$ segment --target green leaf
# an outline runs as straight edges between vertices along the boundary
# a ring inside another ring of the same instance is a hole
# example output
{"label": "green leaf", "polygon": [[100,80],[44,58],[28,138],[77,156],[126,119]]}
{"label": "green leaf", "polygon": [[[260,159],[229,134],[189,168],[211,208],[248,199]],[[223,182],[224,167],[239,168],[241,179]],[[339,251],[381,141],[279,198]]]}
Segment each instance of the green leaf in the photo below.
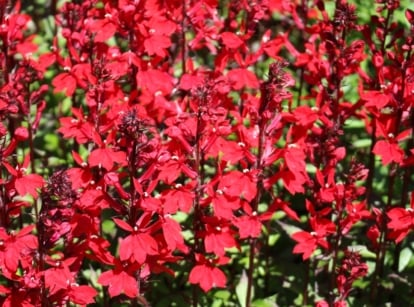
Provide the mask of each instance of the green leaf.
{"label": "green leaf", "polygon": [[409,263],[412,258],[413,254],[413,253],[411,249],[412,248],[407,247],[403,248],[400,254],[399,261],[398,272],[402,272]]}
{"label": "green leaf", "polygon": [[371,143],[371,140],[367,138],[363,139],[361,139],[353,141],[352,145],[354,149],[355,148],[366,148],[370,147]]}
{"label": "green leaf", "polygon": [[353,251],[358,252],[363,258],[368,259],[376,259],[376,254],[368,249],[366,246],[362,245],[354,245],[349,247],[349,249]]}
{"label": "green leaf", "polygon": [[103,233],[108,234],[113,234],[115,231],[115,223],[110,220],[104,220],[102,224],[102,229]]}
{"label": "green leaf", "polygon": [[309,163],[307,163],[306,166],[306,172],[309,174],[314,174],[316,173],[316,169],[318,169],[313,165]]}
{"label": "green leaf", "polygon": [[252,303],[252,307],[277,307],[277,304],[275,303],[276,299],[276,295],[274,295],[265,299],[262,299],[256,300]]}
{"label": "green leaf", "polygon": [[302,229],[298,227],[279,221],[276,221],[285,232],[290,236],[294,233],[301,231],[302,231]]}
{"label": "green leaf", "polygon": [[227,290],[220,290],[216,291],[214,295],[215,297],[224,301],[228,301],[230,299],[231,295],[231,293]]}
{"label": "green leaf", "polygon": [[269,245],[270,246],[274,246],[281,236],[279,233],[275,233],[277,234],[270,234],[268,239]]}
{"label": "green leaf", "polygon": [[[240,280],[237,286],[236,287],[236,294],[239,301],[241,307],[246,307],[246,299],[248,287],[248,278],[245,270],[243,270]],[[254,297],[254,288],[252,288],[252,293],[251,297]]]}
{"label": "green leaf", "polygon": [[53,133],[49,133],[44,136],[44,148],[47,150],[54,152],[58,150],[59,148],[59,138],[57,134]]}

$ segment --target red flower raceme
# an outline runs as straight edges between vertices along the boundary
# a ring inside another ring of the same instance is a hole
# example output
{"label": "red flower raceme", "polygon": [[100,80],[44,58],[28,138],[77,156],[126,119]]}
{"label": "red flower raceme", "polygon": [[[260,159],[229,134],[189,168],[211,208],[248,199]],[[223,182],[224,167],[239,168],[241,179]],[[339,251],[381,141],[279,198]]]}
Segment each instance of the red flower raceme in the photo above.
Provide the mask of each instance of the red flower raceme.
{"label": "red flower raceme", "polygon": [[364,277],[368,272],[368,268],[367,264],[361,261],[361,256],[356,252],[346,250],[345,253],[344,258],[341,265],[338,269],[337,276],[336,280],[339,293],[339,299],[335,302],[342,302],[346,305],[345,300],[349,295],[352,290],[352,286],[353,282],[360,278]]}

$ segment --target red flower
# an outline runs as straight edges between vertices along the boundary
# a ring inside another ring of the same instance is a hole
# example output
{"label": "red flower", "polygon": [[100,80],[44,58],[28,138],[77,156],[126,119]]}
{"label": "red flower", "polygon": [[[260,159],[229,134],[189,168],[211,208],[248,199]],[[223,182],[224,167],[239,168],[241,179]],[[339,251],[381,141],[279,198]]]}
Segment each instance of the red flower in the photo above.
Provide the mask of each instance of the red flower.
{"label": "red flower", "polygon": [[401,163],[404,157],[404,152],[399,146],[397,142],[389,140],[379,140],[375,145],[372,151],[375,154],[380,156],[382,160],[383,165],[387,165],[392,162]]}
{"label": "red flower", "polygon": [[184,252],[187,252],[187,247],[185,246],[183,237],[181,233],[181,227],[179,223],[175,220],[167,216],[166,215],[163,219],[162,223],[163,235],[169,249],[169,250],[173,251],[177,248]]}
{"label": "red flower", "polygon": [[72,107],[72,112],[75,118],[71,117],[64,117],[60,118],[60,122],[61,126],[58,130],[61,134],[62,133],[64,138],[75,138],[76,142],[80,144],[83,144],[93,139],[94,129],[92,124],[86,120],[82,111]]}
{"label": "red flower", "polygon": [[57,262],[57,267],[50,268],[44,272],[45,285],[48,290],[48,293],[50,300],[61,304],[67,299],[74,304],[84,305],[94,303],[94,298],[97,294],[97,291],[92,287],[78,284],[75,279],[76,273],[70,271],[68,266],[73,263],[76,259],[72,258],[68,258],[62,262]]}
{"label": "red flower", "polygon": [[230,71],[227,75],[228,80],[235,90],[239,90],[245,87],[252,88],[256,88],[259,86],[259,82],[255,74],[251,71],[245,68],[235,68]]}
{"label": "red flower", "polygon": [[8,234],[4,228],[0,228],[0,265],[3,271],[3,274],[7,271],[11,273],[15,273],[17,269],[19,264],[19,260],[22,258],[22,254],[26,254],[33,251],[37,249],[38,245],[37,237],[31,234],[30,234],[34,227],[34,225],[30,225],[22,229],[16,234],[14,233]]}
{"label": "red flower", "polygon": [[252,215],[247,215],[235,218],[234,225],[239,229],[239,233],[240,239],[245,239],[251,237],[251,238],[255,238],[259,237],[260,233],[261,233],[262,225],[261,221],[256,214]]}
{"label": "red flower", "polygon": [[162,211],[166,214],[175,214],[179,208],[182,212],[189,213],[193,203],[194,198],[194,194],[193,189],[196,182],[191,182],[183,187],[181,184],[176,184],[173,189],[169,189],[162,192],[162,199],[164,211]]}
{"label": "red flower", "polygon": [[[63,72],[55,77],[52,82],[52,84],[54,87],[54,92],[65,92],[67,96],[71,96],[74,94],[77,84],[76,78],[69,72]],[[70,70],[69,66],[67,69]]]}
{"label": "red flower", "polygon": [[311,233],[304,231],[297,232],[292,235],[292,239],[298,242],[294,248],[292,252],[298,254],[303,253],[303,260],[309,259],[312,254],[318,246],[328,249],[329,247],[328,241],[326,239],[328,234],[334,233],[336,228],[334,224],[330,220],[319,218],[314,217],[310,219],[310,223],[313,230]]}
{"label": "red flower", "polygon": [[237,244],[234,238],[234,231],[232,231],[228,223],[227,223],[214,217],[212,218],[205,218],[204,223],[205,224],[204,241],[205,249],[207,253],[212,253],[218,256],[224,256],[226,248],[231,248],[237,246]]}
{"label": "red flower", "polygon": [[92,32],[94,35],[93,37],[95,42],[103,42],[107,40],[112,37],[115,33],[117,29],[116,18],[109,13],[107,13],[103,19],[94,19],[96,20],[89,19],[84,21],[88,21],[86,24],[88,28],[88,30]]}
{"label": "red flower", "polygon": [[227,280],[225,274],[220,269],[216,267],[216,264],[224,264],[228,262],[228,259],[223,257],[214,260],[205,258],[204,256],[197,254],[196,257],[197,261],[197,265],[190,271],[189,278],[189,282],[193,284],[198,284],[202,288],[204,292],[208,292],[210,290],[215,287],[219,287],[224,288]]}
{"label": "red flower", "polygon": [[231,32],[224,32],[221,34],[221,38],[223,42],[223,43],[227,48],[232,49],[236,49],[240,47],[244,44],[243,40],[235,34]]}
{"label": "red flower", "polygon": [[137,282],[136,278],[133,276],[135,271],[137,268],[134,266],[124,266],[121,261],[115,259],[115,265],[114,269],[102,273],[98,279],[98,282],[104,286],[108,286],[109,295],[112,297],[117,296],[123,293],[127,296],[131,298],[137,297],[139,288],[138,290]]}
{"label": "red flower", "polygon": [[147,233],[140,230],[138,226],[132,228],[129,224],[122,220],[114,218],[114,222],[121,228],[126,231],[132,233],[120,242],[120,258],[122,261],[131,260],[131,259],[141,264],[145,262],[147,255],[158,255],[158,244],[152,236]]}
{"label": "red flower", "polygon": [[187,176],[191,178],[196,178],[196,173],[186,165],[184,157],[181,152],[175,155],[165,154],[167,155],[163,156],[159,168],[158,169],[160,172],[158,179],[163,181],[168,184],[172,184],[183,172]]}
{"label": "red flower", "polygon": [[105,148],[100,148],[93,150],[90,154],[88,159],[89,165],[93,167],[94,166],[102,167],[108,171],[110,171],[116,162],[117,163],[122,165],[126,164],[126,156],[125,152],[121,151],[114,151],[112,148],[109,147]]}
{"label": "red flower", "polygon": [[171,45],[170,35],[175,32],[176,24],[158,15],[154,15],[148,22],[145,22],[147,29],[141,28],[141,30],[146,38],[144,41],[144,47],[146,52],[150,55],[157,55],[161,57],[166,57],[168,54],[168,49]]}
{"label": "red flower", "polygon": [[409,208],[400,208],[402,207],[393,208],[386,214],[390,220],[387,224],[387,226],[391,231],[388,236],[393,239],[398,243],[402,241],[407,235],[410,231],[414,230],[414,195],[412,192],[411,197],[411,203]]}
{"label": "red flower", "polygon": [[389,211],[387,215],[390,219],[387,225],[390,230],[391,230],[390,237],[398,243],[402,241],[407,235],[410,231],[414,230],[414,208],[394,208]]}
{"label": "red flower", "polygon": [[25,174],[30,163],[30,156],[26,155],[23,163],[15,169],[11,165],[6,162],[2,162],[3,165],[14,178],[9,184],[14,186],[19,195],[24,196],[29,194],[35,198],[39,197],[38,196],[38,189],[42,188],[45,183],[44,179],[40,175],[34,174]]}

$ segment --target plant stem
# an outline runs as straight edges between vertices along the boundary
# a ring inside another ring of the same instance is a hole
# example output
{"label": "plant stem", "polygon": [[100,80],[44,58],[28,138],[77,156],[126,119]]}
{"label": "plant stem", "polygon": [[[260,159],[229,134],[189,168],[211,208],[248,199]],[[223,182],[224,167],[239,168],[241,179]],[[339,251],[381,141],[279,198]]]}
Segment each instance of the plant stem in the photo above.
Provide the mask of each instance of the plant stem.
{"label": "plant stem", "polygon": [[[256,195],[251,204],[252,210],[253,212],[257,212],[258,207],[260,200],[263,188],[261,179],[263,175],[261,172],[263,171],[262,162],[263,149],[265,138],[265,130],[266,122],[263,116],[260,116],[259,122],[259,131],[258,150],[257,155],[256,164],[255,168],[260,172],[256,185],[257,190]],[[252,298],[253,278],[253,274],[255,269],[255,265],[254,261],[256,254],[256,249],[257,239],[255,238],[250,240],[249,249],[250,252],[249,257],[249,264],[247,276],[247,289],[245,305],[246,307],[250,307]],[[268,95],[266,87],[265,86],[262,92],[262,100],[269,96]],[[262,104],[260,109],[264,109],[263,105],[268,102],[261,101]],[[260,111],[260,115],[263,113]]]}
{"label": "plant stem", "polygon": [[[195,169],[197,172],[197,183],[195,189],[194,209],[193,230],[194,235],[193,256],[193,261],[195,265],[197,262],[195,254],[202,253],[203,249],[203,243],[198,235],[198,233],[202,230],[201,228],[202,209],[200,204],[202,196],[202,189],[204,182],[204,164],[203,151],[200,144],[201,140],[202,132],[202,111],[199,105],[199,108],[197,114],[197,118],[195,142]],[[193,307],[197,307],[199,298],[197,285],[193,285],[192,292],[193,300]],[[200,101],[200,105],[205,105],[203,104],[205,103],[204,99]]]}
{"label": "plant stem", "polygon": [[370,207],[371,202],[373,185],[373,181],[375,173],[375,155],[373,152],[374,147],[376,143],[376,133],[377,127],[375,117],[372,121],[371,143],[370,148],[369,154],[368,169],[368,175],[366,183],[366,198],[368,202],[368,203]]}
{"label": "plant stem", "polygon": [[332,306],[333,304],[335,299],[334,290],[336,287],[336,269],[338,261],[338,253],[341,240],[342,236],[342,233],[341,222],[343,218],[344,209],[345,205],[345,201],[346,200],[342,199],[342,203],[339,206],[339,211],[337,221],[337,230],[335,238],[334,247],[333,252],[334,252],[331,270],[330,274],[331,278],[330,285],[329,298],[330,296],[329,302]]}
{"label": "plant stem", "polygon": [[[373,181],[375,174],[375,155],[373,152],[374,147],[376,143],[376,137],[377,127],[375,117],[372,121],[371,143],[369,155],[368,170],[369,171],[367,179],[366,188],[366,198],[370,204],[372,199]],[[385,45],[386,39],[390,31],[389,27],[389,23],[391,19],[393,14],[393,10],[388,10],[387,15],[384,22],[385,27],[384,28],[383,40],[381,41],[380,52],[381,56],[384,56],[386,54]],[[379,80],[378,73],[375,87],[378,91],[381,87],[381,85]]]}
{"label": "plant stem", "polygon": [[137,140],[134,140],[132,146],[133,150],[132,150],[128,160],[129,161],[128,166],[129,177],[130,193],[129,206],[130,210],[129,215],[129,220],[132,227],[134,226],[138,218],[137,213],[135,201],[136,197],[136,192],[134,182],[136,158],[138,154],[138,150],[137,149],[138,145]]}
{"label": "plant stem", "polygon": [[[296,102],[296,107],[300,107],[301,103],[303,88],[305,83],[304,76],[305,71],[304,67],[300,67],[299,74],[299,79],[298,94]],[[308,13],[307,0],[301,0],[300,9],[301,16],[303,21],[303,25],[306,25],[308,21]],[[300,47],[304,46],[305,42],[304,36],[305,38],[306,33],[305,29],[301,29],[300,31],[299,40],[299,47]],[[305,50],[301,50],[301,52],[305,52]]]}
{"label": "plant stem", "polygon": [[[410,185],[412,181],[411,177],[412,175],[412,167],[408,166],[404,170],[402,189],[401,196],[401,206],[405,207],[409,200],[409,193]],[[399,261],[401,250],[401,244],[397,243],[394,253],[394,262],[392,268],[397,273],[399,266]],[[406,152],[407,157],[410,149],[414,148],[414,137],[413,133],[412,133],[407,145]],[[410,114],[410,126],[413,131],[414,129],[414,109],[411,109]],[[414,197],[412,194],[411,197]]]}
{"label": "plant stem", "polygon": [[[378,284],[383,275],[385,256],[387,249],[387,236],[388,232],[387,225],[387,212],[392,207],[394,199],[395,187],[396,180],[398,179],[398,174],[399,164],[395,162],[392,162],[389,169],[389,176],[387,198],[387,203],[382,212],[381,225],[381,233],[379,245],[379,252],[377,253],[376,266],[374,273],[374,285],[371,292],[371,302],[379,302],[378,294]],[[397,136],[399,132],[402,119],[404,104],[404,94],[406,85],[407,65],[403,64],[401,74],[401,88],[398,92],[397,99],[398,105],[396,113],[396,120],[393,135]],[[406,53],[405,61],[407,64],[411,56],[411,49]],[[402,193],[407,194],[403,189]],[[407,196],[402,195],[402,199]],[[401,204],[405,205],[405,202]]]}
{"label": "plant stem", "polygon": [[308,289],[310,278],[310,260],[309,260],[305,262],[305,275],[304,280],[303,297],[303,306],[307,306],[308,304],[308,295],[309,297]]}
{"label": "plant stem", "polygon": [[182,74],[183,76],[186,72],[186,51],[187,53],[186,46],[186,33],[185,29],[186,25],[186,0],[182,0],[182,11],[181,30],[181,41],[182,65]]}

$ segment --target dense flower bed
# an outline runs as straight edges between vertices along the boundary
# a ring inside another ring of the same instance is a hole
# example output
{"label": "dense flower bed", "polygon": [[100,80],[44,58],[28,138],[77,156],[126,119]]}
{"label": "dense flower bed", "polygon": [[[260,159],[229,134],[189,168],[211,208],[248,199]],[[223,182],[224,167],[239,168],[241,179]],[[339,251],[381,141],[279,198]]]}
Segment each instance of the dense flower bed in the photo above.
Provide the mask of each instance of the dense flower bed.
{"label": "dense flower bed", "polygon": [[414,7],[409,0],[346,1],[274,0],[237,1],[197,0],[144,0],[22,1],[0,0],[0,270],[0,301],[3,306],[228,306],[382,306],[388,303],[406,307],[412,302],[414,277],[413,239],[414,219],[413,171],[414,161]]}

